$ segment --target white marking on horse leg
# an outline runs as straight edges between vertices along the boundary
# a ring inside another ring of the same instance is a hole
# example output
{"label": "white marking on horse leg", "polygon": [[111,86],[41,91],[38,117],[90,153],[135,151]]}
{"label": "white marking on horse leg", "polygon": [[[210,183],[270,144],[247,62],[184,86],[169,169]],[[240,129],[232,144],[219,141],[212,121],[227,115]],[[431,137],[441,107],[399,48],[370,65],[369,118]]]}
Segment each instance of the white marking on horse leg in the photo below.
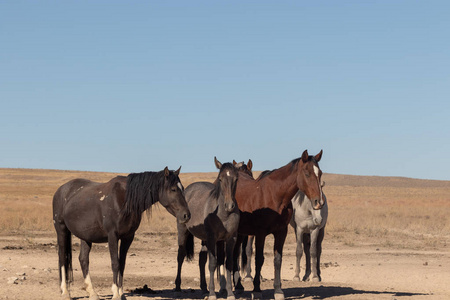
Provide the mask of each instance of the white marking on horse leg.
{"label": "white marking on horse leg", "polygon": [[69,292],[67,288],[66,277],[65,271],[65,267],[63,265],[61,268],[61,286],[60,286],[62,293],[63,297],[65,295],[69,296]]}
{"label": "white marking on horse leg", "polygon": [[314,172],[317,177],[319,177],[319,168],[318,167],[314,165],[313,168]]}
{"label": "white marking on horse leg", "polygon": [[97,295],[97,294],[94,289],[92,283],[89,273],[88,273],[84,281],[86,286],[86,291],[89,293],[90,297]]}
{"label": "white marking on horse leg", "polygon": [[111,289],[113,294],[112,300],[113,299],[119,299],[120,297],[120,295],[118,287],[116,284],[113,284]]}
{"label": "white marking on horse leg", "polygon": [[123,294],[123,287],[120,287],[119,290],[119,295],[122,296]]}

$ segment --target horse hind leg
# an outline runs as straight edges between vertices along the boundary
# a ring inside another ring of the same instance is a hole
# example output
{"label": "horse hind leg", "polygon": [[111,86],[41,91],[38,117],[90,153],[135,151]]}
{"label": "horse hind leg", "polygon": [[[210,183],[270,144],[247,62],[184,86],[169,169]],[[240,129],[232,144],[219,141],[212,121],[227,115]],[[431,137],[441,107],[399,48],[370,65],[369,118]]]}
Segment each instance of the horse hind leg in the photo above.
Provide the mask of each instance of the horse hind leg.
{"label": "horse hind leg", "polygon": [[91,250],[92,244],[92,243],[84,241],[85,240],[80,240],[80,249],[79,260],[81,267],[85,285],[85,290],[90,294],[89,299],[92,300],[98,300],[99,298],[93,287],[89,272],[89,255]]}
{"label": "horse hind leg", "polygon": [[63,222],[55,220],[55,229],[57,233],[58,253],[59,261],[58,266],[59,264],[60,286],[62,299],[66,300],[71,299],[69,290],[68,288],[69,284],[73,277],[72,268],[72,237],[71,233],[67,228]]}

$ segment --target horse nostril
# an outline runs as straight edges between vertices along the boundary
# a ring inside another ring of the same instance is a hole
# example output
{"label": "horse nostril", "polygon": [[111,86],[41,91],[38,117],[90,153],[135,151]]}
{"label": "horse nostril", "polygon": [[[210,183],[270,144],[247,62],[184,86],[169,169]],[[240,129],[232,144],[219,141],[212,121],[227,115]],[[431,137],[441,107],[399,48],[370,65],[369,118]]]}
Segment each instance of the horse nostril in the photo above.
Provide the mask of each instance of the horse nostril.
{"label": "horse nostril", "polygon": [[188,219],[189,221],[191,217],[190,213],[186,213],[185,215],[184,213],[184,220],[188,221]]}

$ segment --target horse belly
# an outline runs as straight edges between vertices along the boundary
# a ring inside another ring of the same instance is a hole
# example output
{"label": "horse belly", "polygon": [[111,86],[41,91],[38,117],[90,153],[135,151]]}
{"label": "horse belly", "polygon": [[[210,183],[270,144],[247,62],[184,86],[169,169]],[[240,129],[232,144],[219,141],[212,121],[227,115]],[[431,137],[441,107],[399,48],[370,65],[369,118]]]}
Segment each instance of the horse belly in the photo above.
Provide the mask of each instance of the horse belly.
{"label": "horse belly", "polygon": [[63,215],[65,224],[71,233],[77,237],[81,239],[89,242],[98,243],[107,242],[107,234],[104,230],[102,224],[102,217],[101,213],[99,209],[90,205],[85,205],[81,202],[77,203],[69,203],[64,209]]}

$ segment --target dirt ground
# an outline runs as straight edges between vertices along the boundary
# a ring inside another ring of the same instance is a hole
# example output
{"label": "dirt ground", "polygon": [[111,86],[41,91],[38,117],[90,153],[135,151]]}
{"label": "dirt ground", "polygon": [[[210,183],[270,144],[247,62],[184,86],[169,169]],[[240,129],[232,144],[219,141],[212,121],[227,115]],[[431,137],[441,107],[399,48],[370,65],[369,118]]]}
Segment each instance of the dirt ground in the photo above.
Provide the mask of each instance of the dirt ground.
{"label": "dirt ground", "polygon": [[[428,251],[418,250],[387,249],[364,246],[346,246],[335,241],[324,241],[322,260],[322,283],[293,282],[295,253],[295,244],[291,234],[286,243],[283,257],[282,284],[286,299],[450,299],[450,254],[446,246],[439,250]],[[199,287],[198,259],[183,265],[182,280],[183,291],[179,294],[173,291],[177,265],[176,258],[177,254],[176,237],[174,233],[144,233],[138,234],[128,254],[124,283],[127,299],[204,299]],[[37,232],[32,234],[18,236],[6,235],[0,236],[0,275],[1,299],[60,299],[59,292],[56,244],[56,236],[51,232]],[[112,295],[110,288],[112,275],[108,250],[105,244],[96,244],[91,253],[90,272],[94,286],[102,299],[110,299]],[[264,299],[273,299],[273,257],[270,252],[274,241],[268,237],[265,249],[265,262],[262,273],[264,279],[262,286]],[[89,299],[87,294],[83,289],[83,281],[78,259],[78,240],[74,237],[74,281],[71,287],[71,294],[74,299]],[[235,297],[239,299],[251,299],[252,283],[244,282],[245,292]],[[139,293],[136,289],[142,289],[146,284],[150,290],[145,293]],[[196,252],[200,247],[196,243]]]}

